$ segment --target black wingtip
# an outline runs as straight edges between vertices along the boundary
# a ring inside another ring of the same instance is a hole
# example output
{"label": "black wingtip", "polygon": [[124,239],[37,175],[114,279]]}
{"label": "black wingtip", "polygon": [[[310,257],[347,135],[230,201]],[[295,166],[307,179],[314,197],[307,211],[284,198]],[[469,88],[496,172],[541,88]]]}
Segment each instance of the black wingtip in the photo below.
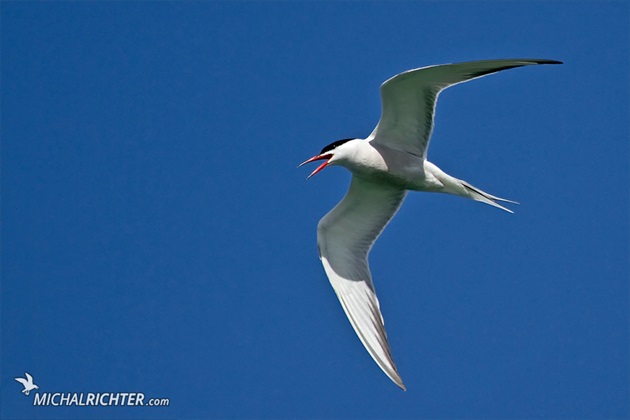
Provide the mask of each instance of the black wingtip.
{"label": "black wingtip", "polygon": [[541,60],[537,60],[535,61],[539,64],[565,64],[561,61],[545,59],[539,59]]}
{"label": "black wingtip", "polygon": [[[556,60],[542,59],[504,59],[500,60],[487,60],[490,61],[498,61],[511,62],[503,66],[487,69],[483,69],[479,71],[472,71],[470,74],[470,78],[474,78],[491,74],[510,69],[517,68],[529,65],[542,64],[564,64],[561,62]],[[477,62],[471,62],[471,64],[475,64]]]}

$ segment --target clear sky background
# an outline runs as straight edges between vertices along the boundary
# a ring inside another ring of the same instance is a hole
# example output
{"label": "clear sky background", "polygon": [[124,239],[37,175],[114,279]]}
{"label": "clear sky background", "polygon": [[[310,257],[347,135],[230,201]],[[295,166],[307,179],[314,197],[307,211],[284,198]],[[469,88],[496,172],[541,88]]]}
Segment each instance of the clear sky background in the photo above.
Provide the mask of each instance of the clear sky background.
{"label": "clear sky background", "polygon": [[[360,418],[620,418],[629,416],[628,162],[629,158],[629,5],[626,1],[556,2],[485,1],[481,2],[1,2],[1,104],[2,284],[1,414],[3,418]],[[351,177],[343,168],[330,168],[305,182],[312,168],[295,167],[336,139],[368,136],[380,114],[379,84],[395,74],[415,67],[468,60],[515,57],[556,59],[566,64],[514,69],[449,89],[440,98],[429,158],[447,172],[493,194],[519,201],[514,216],[477,202],[435,194],[412,193],[374,248],[370,259],[395,361],[409,391],[401,392],[377,367],[354,334],[317,258],[316,224],[344,195]],[[41,392],[137,392],[170,399],[170,407],[34,407],[13,378],[31,372]]]}

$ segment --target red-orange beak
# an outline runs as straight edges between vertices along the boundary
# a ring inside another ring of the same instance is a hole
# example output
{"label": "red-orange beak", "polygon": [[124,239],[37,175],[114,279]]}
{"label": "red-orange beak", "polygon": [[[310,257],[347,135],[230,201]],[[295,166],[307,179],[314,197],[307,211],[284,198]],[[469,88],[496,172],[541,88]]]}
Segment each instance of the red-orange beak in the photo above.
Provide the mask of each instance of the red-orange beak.
{"label": "red-orange beak", "polygon": [[316,174],[326,167],[328,163],[330,158],[332,158],[333,154],[322,154],[313,157],[305,161],[299,165],[297,166],[299,167],[303,166],[303,165],[314,161],[321,160],[327,160],[323,163],[312,172],[307,178],[308,179],[315,175]]}

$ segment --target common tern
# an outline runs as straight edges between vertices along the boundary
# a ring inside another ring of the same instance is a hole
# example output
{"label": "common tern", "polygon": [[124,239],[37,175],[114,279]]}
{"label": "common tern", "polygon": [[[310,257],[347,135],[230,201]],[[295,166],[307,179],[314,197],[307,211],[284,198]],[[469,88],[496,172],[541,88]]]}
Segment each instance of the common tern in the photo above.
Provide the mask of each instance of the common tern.
{"label": "common tern", "polygon": [[405,388],[393,360],[368,264],[368,255],[375,241],[402,204],[408,190],[447,193],[479,201],[512,213],[509,209],[498,203],[517,203],[487,193],[462,180],[452,177],[427,160],[427,152],[434,122],[435,107],[439,93],[448,87],[504,70],[530,65],[547,64],[562,64],[558,61],[543,59],[499,59],[430,66],[406,71],[387,80],[380,87],[382,110],[378,124],[366,139],[344,139],[333,142],[322,149],[320,153],[299,165],[321,160],[325,161],[310,174],[308,179],[330,165],[341,165],[352,173],[351,185],[344,198],[318,222],[317,239],[320,259],[331,284],[352,326],[370,355],[389,378],[401,388]]}

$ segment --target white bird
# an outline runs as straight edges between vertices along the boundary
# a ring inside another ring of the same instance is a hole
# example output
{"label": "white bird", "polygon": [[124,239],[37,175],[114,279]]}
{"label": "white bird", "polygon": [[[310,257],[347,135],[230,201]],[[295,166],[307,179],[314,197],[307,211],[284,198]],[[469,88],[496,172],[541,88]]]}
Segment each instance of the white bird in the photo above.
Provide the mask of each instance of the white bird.
{"label": "white bird", "polygon": [[439,93],[450,86],[504,70],[523,66],[541,64],[562,64],[558,61],[542,59],[500,59],[431,66],[410,70],[397,75],[384,82],[381,87],[382,113],[377,126],[366,139],[342,139],[324,147],[320,153],[299,165],[319,160],[325,161],[307,177],[313,176],[327,166],[338,165],[345,167],[353,174],[349,190],[341,202],[320,220],[317,230],[319,255],[328,278],[351,324],[368,352],[389,378],[405,391],[404,385],[393,361],[367,260],[372,245],[399,208],[408,190],[447,193],[483,202],[512,213],[498,202],[518,203],[488,194],[464,181],[448,175],[426,159],[434,121],[435,107]]}
{"label": "white bird", "polygon": [[21,383],[24,387],[23,391],[21,392],[28,396],[30,392],[34,389],[39,389],[39,387],[33,382],[33,378],[30,374],[25,372],[25,377],[27,378],[14,378],[17,382]]}

